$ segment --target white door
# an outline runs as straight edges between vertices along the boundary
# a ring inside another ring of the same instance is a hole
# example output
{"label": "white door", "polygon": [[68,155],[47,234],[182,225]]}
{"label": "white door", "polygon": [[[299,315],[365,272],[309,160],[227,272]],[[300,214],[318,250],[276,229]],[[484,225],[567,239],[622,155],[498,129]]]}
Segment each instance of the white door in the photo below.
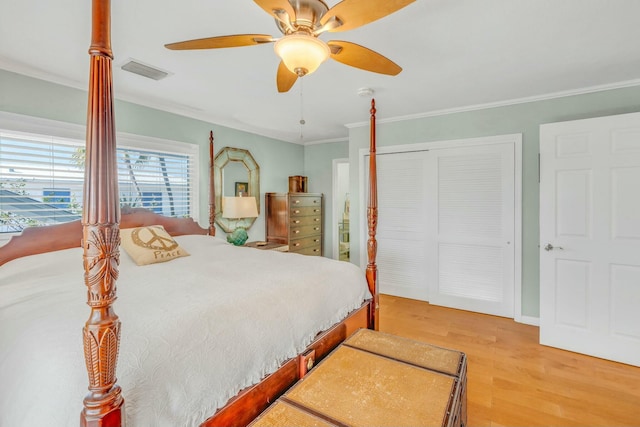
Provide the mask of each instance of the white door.
{"label": "white door", "polygon": [[540,175],[540,343],[547,345],[640,366],[640,113],[542,125],[540,135],[541,170]]}
{"label": "white door", "polygon": [[427,197],[425,164],[427,151],[417,152],[382,154],[377,155],[378,191],[378,223],[377,236],[378,244],[377,261],[379,272],[379,288],[381,293],[428,301],[428,289],[426,285],[426,225],[428,221],[426,214]]}
{"label": "white door", "polygon": [[[516,202],[515,152],[520,140],[520,134],[491,137],[405,146],[407,152],[378,151],[378,195],[379,213],[377,234],[378,246],[377,260],[381,293],[428,301],[434,304],[514,318],[514,295],[516,283],[515,256],[519,243],[515,236]],[[363,183],[368,180],[366,169]]]}
{"label": "white door", "polygon": [[429,177],[428,232],[428,276],[430,303],[461,309],[508,317],[514,317],[515,197],[515,181],[514,176],[515,160],[513,143],[502,143],[468,147],[452,148],[430,151],[428,167]]}

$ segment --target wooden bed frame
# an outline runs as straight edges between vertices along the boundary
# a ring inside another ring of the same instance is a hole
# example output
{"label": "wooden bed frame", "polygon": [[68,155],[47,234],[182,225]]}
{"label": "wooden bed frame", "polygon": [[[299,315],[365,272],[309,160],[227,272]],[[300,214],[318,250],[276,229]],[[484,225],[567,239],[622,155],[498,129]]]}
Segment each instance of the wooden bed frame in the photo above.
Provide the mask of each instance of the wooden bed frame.
{"label": "wooden bed frame", "polygon": [[[86,163],[82,220],[53,226],[26,228],[22,234],[11,239],[0,251],[0,265],[19,257],[75,247],[82,244],[85,282],[90,315],[83,329],[84,353],[89,382],[89,393],[84,399],[80,420],[80,426],[121,427],[124,423],[124,401],[120,386],[116,384],[116,368],[120,342],[120,322],[113,308],[116,299],[120,243],[119,229],[160,223],[171,235],[194,234],[215,234],[213,166],[213,132],[210,133],[210,182],[209,229],[204,229],[191,219],[167,218],[143,209],[120,210],[117,184],[116,145],[113,109],[112,54],[110,43],[110,0],[92,0],[92,42],[89,50],[90,66],[86,147]],[[351,314],[343,321],[317,336],[313,343],[297,357],[285,362],[279,370],[265,378],[261,382],[242,391],[203,423],[202,426],[245,426],[272,402],[294,384],[308,368],[308,362],[321,359],[361,326],[378,330],[378,309],[379,305],[376,258],[377,196],[375,121],[375,101],[371,100],[371,115],[369,204],[367,211],[368,233],[366,279],[373,298]]]}

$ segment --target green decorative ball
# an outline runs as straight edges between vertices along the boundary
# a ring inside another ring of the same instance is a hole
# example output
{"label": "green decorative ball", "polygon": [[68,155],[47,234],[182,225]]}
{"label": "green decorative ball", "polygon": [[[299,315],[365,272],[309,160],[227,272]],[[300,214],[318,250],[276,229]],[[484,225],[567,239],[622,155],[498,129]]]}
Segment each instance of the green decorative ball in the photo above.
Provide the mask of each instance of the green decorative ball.
{"label": "green decorative ball", "polygon": [[245,229],[243,228],[236,228],[232,233],[227,236],[227,241],[232,244],[239,246],[243,245],[247,240],[248,239],[248,235]]}

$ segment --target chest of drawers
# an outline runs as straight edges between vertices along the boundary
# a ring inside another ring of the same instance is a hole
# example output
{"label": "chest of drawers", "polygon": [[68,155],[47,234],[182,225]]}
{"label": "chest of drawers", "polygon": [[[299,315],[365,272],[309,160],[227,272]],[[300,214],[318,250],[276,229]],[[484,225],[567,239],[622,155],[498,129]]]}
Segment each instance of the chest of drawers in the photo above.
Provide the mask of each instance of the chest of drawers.
{"label": "chest of drawers", "polygon": [[289,252],[295,252],[307,255],[323,256],[323,195],[319,193],[265,193],[266,231],[266,241],[271,242],[289,245]]}

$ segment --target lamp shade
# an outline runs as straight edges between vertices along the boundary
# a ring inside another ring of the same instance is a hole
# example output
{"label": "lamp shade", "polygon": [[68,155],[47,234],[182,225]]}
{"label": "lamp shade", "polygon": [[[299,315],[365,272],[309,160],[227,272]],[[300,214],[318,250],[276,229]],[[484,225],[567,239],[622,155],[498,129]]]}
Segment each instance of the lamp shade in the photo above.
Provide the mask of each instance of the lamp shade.
{"label": "lamp shade", "polygon": [[287,68],[292,72],[300,76],[313,73],[330,55],[330,49],[326,43],[316,37],[304,34],[290,34],[276,41],[274,48],[275,52],[282,60]]}
{"label": "lamp shade", "polygon": [[222,217],[227,218],[241,218],[258,217],[256,198],[249,195],[249,197],[223,197],[223,202]]}

